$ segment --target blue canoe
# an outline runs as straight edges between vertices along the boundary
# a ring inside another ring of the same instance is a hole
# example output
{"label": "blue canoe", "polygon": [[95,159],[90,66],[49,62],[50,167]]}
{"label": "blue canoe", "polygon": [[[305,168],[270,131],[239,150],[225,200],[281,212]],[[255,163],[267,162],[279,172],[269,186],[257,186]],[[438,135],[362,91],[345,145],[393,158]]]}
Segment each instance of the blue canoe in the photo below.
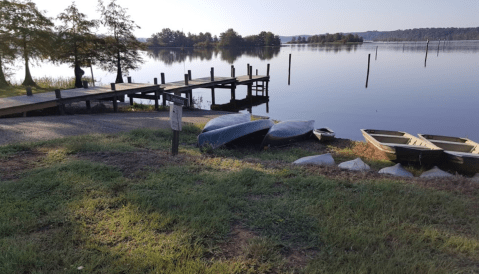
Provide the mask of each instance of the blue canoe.
{"label": "blue canoe", "polygon": [[202,131],[202,133],[203,133],[225,127],[243,123],[251,121],[251,115],[248,113],[244,114],[229,114],[221,116],[218,117],[211,120],[207,123]]}
{"label": "blue canoe", "polygon": [[269,130],[264,139],[261,145],[262,148],[270,146],[282,146],[287,145],[292,143],[310,138],[314,129],[314,120],[303,121],[299,120],[291,120],[277,123]]}
{"label": "blue canoe", "polygon": [[267,132],[274,124],[271,120],[257,120],[225,127],[217,129],[202,133],[198,137],[198,145],[201,147],[209,145],[214,149],[224,145],[229,146],[227,145],[255,144],[259,144],[264,137]]}

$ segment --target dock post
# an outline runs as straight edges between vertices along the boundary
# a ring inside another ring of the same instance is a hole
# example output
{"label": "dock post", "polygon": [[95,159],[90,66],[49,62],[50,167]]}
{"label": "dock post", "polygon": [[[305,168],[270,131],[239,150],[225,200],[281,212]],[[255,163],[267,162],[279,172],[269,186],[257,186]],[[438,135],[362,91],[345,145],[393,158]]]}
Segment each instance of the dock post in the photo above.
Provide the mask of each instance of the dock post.
{"label": "dock post", "polygon": [[132,83],[132,79],[131,76],[128,76],[127,78],[127,82],[130,83]]}
{"label": "dock post", "polygon": [[185,86],[188,86],[189,84],[188,80],[189,82],[189,78],[188,74],[185,74],[184,77],[184,82]]}
{"label": "dock post", "polygon": [[158,85],[158,79],[156,78],[154,78],[154,85]]}
{"label": "dock post", "polygon": [[191,80],[192,80],[192,77],[191,70],[188,70],[188,79]]}
{"label": "dock post", "polygon": [[366,86],[365,86],[367,89],[368,85],[369,72],[370,66],[370,55],[372,54],[368,54],[368,66],[367,73]]}
{"label": "dock post", "polygon": [[62,98],[60,89],[56,89],[55,91],[55,95],[58,102],[58,108],[60,115],[64,115],[64,106],[61,99]]}
{"label": "dock post", "polygon": [[212,104],[213,105],[215,105],[215,89],[213,86],[211,89]]}
{"label": "dock post", "polygon": [[82,85],[84,89],[88,89],[88,81],[82,81]]}
{"label": "dock post", "polygon": [[258,77],[258,69],[256,69],[256,74]]}
{"label": "dock post", "polygon": [[231,77],[234,77],[234,72],[233,74],[234,66],[235,65],[231,65]]}
{"label": "dock post", "polygon": [[155,110],[159,110],[159,86],[157,90],[156,89],[154,93],[155,97]]}
{"label": "dock post", "polygon": [[32,89],[31,87],[26,87],[26,95],[29,96],[33,96]]}
{"label": "dock post", "polygon": [[232,77],[235,78],[236,78],[235,75],[235,69],[233,66],[232,73]]}
{"label": "dock post", "polygon": [[214,67],[211,67],[211,69],[210,73],[211,79],[210,79],[213,83],[215,81],[214,78]]}
{"label": "dock post", "polygon": [[91,101],[90,100],[86,100],[86,106],[87,110],[90,110],[91,108]]}
{"label": "dock post", "polygon": [[377,60],[377,56],[378,46],[376,46],[376,49],[375,60]]}
{"label": "dock post", "polygon": [[231,101],[234,101],[235,99],[235,95],[236,83],[232,83],[231,86]]}
{"label": "dock post", "polygon": [[266,82],[266,96],[268,96],[269,83],[270,69],[270,64],[267,64],[267,76],[268,78]]}
{"label": "dock post", "polygon": [[248,62],[247,67],[247,75],[249,75],[250,70],[250,66]]}
{"label": "dock post", "polygon": [[118,97],[116,93],[116,87],[115,83],[111,83],[111,90],[114,91],[113,102],[113,106],[114,112],[117,112],[118,110],[118,105],[117,101]]}
{"label": "dock post", "polygon": [[161,73],[161,84],[165,84],[165,74],[163,73]]}
{"label": "dock post", "polygon": [[252,71],[253,69],[251,65],[249,68],[249,79],[252,79]]}

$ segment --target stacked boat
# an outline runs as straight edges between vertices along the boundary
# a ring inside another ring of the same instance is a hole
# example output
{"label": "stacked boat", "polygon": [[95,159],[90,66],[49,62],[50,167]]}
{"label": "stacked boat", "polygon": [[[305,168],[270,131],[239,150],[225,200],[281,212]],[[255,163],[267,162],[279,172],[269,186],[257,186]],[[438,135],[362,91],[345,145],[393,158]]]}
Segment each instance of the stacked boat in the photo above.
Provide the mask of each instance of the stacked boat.
{"label": "stacked boat", "polygon": [[379,130],[373,129],[360,129],[366,141],[385,154],[390,160],[400,162],[417,162],[421,164],[433,164],[439,161],[442,154],[443,150],[434,146],[423,140],[408,133],[400,131]]}
{"label": "stacked boat", "polygon": [[250,114],[229,114],[210,120],[205,126],[202,132],[198,137],[198,143],[200,147],[210,146],[214,149],[223,146],[231,146],[235,145],[254,144],[258,145],[262,148],[269,147],[278,147],[288,145],[292,143],[311,138],[313,131],[320,141],[326,141],[334,139],[334,132],[328,128],[314,130],[314,120],[309,120],[305,121],[299,120],[294,120],[286,121],[275,124],[270,119],[264,119],[252,121]]}
{"label": "stacked boat", "polygon": [[420,134],[416,137],[408,133],[399,131],[380,130],[370,129],[360,129],[366,141],[382,152],[391,160],[398,162],[416,162],[420,164],[441,164],[450,166],[459,171],[467,173],[479,173],[479,144],[467,138],[454,137],[425,134]]}
{"label": "stacked boat", "polygon": [[446,136],[425,134],[418,134],[419,137],[433,146],[444,151],[442,161],[460,171],[467,173],[479,173],[479,144],[467,138],[463,138]]}

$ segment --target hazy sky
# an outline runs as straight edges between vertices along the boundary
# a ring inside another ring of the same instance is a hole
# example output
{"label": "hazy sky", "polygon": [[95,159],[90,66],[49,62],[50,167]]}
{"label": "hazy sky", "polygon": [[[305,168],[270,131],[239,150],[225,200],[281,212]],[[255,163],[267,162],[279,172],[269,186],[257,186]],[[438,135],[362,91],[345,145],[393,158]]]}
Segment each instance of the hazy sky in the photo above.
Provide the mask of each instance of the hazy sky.
{"label": "hazy sky", "polygon": [[[391,30],[432,27],[479,27],[479,0],[314,0],[171,0],[167,1],[157,0],[116,0],[119,5],[128,9],[128,13],[131,17],[141,28],[135,32],[136,36],[146,38],[164,28],[194,33],[205,32],[209,31],[213,35],[218,35],[231,27],[240,34],[244,36],[258,33],[264,30],[280,35],[320,34],[325,33],[348,32],[359,32],[371,30],[387,31]],[[40,10],[45,10],[50,17],[55,17],[73,2],[66,0],[32,0]],[[76,5],[80,11],[88,15],[89,19],[98,19],[97,0],[77,0]],[[106,5],[110,0],[105,0]]]}

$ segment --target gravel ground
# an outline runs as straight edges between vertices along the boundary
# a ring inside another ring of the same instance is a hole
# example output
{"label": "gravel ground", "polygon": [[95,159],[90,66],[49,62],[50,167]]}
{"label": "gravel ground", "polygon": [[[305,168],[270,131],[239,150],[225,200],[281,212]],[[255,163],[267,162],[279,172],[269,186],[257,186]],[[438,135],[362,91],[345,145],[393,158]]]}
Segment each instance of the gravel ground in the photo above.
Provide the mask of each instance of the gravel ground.
{"label": "gravel ground", "polygon": [[[130,112],[116,113],[68,115],[60,116],[42,116],[32,117],[0,118],[0,145],[9,144],[19,142],[47,140],[69,136],[96,133],[114,133],[127,131],[140,128],[162,128],[166,129],[170,128],[168,111],[161,111],[157,112]],[[211,119],[229,113],[225,112],[202,110],[190,110],[184,109],[182,121],[188,123],[206,123]]]}

